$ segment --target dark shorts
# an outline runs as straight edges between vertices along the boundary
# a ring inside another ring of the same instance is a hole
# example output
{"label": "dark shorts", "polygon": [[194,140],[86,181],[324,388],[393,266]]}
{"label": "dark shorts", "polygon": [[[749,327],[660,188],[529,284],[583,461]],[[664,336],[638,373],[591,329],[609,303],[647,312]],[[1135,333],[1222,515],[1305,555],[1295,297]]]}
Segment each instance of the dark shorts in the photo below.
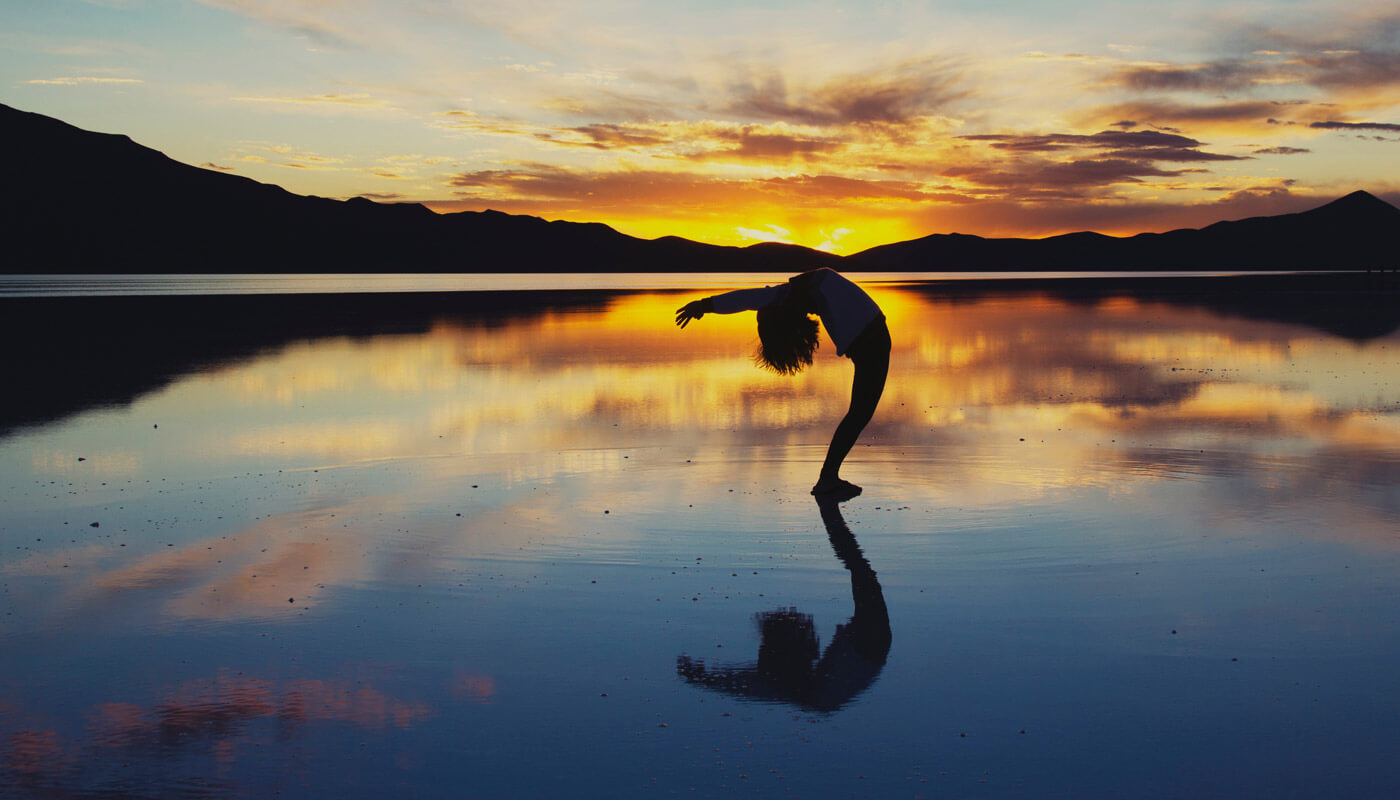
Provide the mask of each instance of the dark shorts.
{"label": "dark shorts", "polygon": [[855,362],[874,360],[888,361],[892,345],[890,333],[885,318],[881,316],[868,324],[852,343],[845,355]]}

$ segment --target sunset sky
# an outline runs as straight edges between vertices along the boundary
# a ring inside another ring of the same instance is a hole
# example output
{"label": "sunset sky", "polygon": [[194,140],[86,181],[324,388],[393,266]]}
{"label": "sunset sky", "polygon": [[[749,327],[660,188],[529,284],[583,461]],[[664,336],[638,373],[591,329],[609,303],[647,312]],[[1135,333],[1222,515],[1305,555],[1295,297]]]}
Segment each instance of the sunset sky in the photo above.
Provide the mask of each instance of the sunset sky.
{"label": "sunset sky", "polygon": [[1039,236],[1085,229],[1117,234],[1200,226],[1221,219],[1303,210],[1359,188],[1400,202],[1400,7],[1393,2],[1036,2],[1013,0],[938,2],[598,2],[423,0],[12,0],[0,6],[0,102],[90,129],[123,133],[180,161],[280,185],[297,193],[425,203],[440,211],[493,209],[601,223],[644,238],[673,234],[721,244],[787,241],[844,253],[936,232]]}

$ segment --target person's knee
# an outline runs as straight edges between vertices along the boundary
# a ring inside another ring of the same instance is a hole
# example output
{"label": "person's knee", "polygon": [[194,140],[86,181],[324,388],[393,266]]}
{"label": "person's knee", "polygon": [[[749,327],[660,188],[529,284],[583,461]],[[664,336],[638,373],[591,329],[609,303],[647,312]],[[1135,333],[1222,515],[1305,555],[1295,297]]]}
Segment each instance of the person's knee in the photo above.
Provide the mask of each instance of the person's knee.
{"label": "person's knee", "polygon": [[842,429],[854,429],[858,431],[864,428],[873,417],[874,408],[853,408],[843,418],[838,427]]}

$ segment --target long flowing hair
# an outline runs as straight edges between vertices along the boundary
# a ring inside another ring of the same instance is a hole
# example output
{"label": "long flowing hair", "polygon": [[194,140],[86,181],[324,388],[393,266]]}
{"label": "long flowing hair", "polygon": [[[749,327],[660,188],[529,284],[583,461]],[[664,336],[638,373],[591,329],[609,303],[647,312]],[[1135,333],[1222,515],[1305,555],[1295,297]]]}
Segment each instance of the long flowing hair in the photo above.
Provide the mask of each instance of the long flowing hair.
{"label": "long flowing hair", "polygon": [[757,316],[759,341],[754,356],[756,365],[781,375],[795,375],[813,363],[813,356],[819,345],[818,326],[817,320],[804,311],[780,301],[758,309]]}

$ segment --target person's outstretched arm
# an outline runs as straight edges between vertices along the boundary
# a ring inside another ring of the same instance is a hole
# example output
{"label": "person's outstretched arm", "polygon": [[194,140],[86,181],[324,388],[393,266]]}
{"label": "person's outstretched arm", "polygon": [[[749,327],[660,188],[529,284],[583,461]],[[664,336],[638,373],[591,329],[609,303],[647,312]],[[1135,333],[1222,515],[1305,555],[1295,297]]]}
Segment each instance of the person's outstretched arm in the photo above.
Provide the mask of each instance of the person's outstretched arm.
{"label": "person's outstretched arm", "polygon": [[693,319],[698,319],[707,313],[731,314],[743,311],[754,311],[774,301],[786,287],[779,285],[735,290],[689,303],[676,311],[676,324],[683,328]]}

